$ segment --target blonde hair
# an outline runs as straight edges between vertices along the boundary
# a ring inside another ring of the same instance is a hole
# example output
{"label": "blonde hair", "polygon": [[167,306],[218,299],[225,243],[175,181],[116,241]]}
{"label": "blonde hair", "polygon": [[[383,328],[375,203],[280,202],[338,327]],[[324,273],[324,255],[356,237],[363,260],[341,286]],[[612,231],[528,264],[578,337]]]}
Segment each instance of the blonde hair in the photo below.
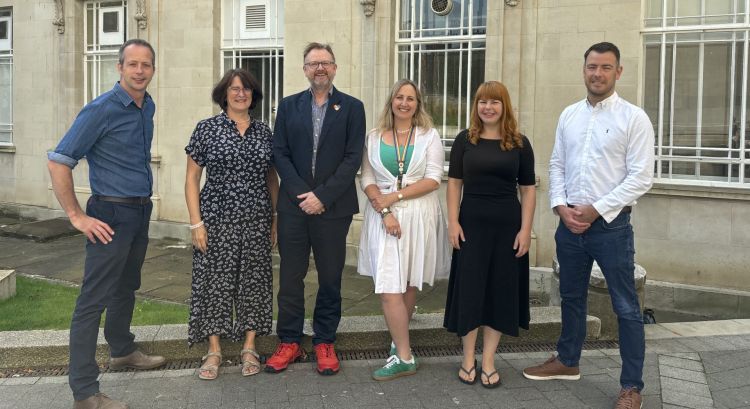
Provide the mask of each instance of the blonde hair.
{"label": "blonde hair", "polygon": [[497,81],[488,81],[481,84],[477,90],[472,105],[470,119],[470,127],[468,133],[468,141],[476,146],[484,127],[484,125],[479,116],[477,108],[479,100],[497,100],[501,101],[503,108],[500,120],[501,135],[500,144],[501,150],[507,151],[517,147],[523,147],[523,142],[512,107],[510,97],[507,88],[501,83]]}
{"label": "blonde hair", "polygon": [[429,129],[433,127],[433,121],[429,114],[425,111],[421,92],[415,83],[408,79],[401,79],[394,84],[386,101],[378,121],[377,130],[381,132],[392,129],[394,125],[394,114],[392,108],[392,103],[395,97],[403,86],[409,85],[413,87],[415,91],[417,102],[417,106],[412,121],[412,125],[424,129]]}

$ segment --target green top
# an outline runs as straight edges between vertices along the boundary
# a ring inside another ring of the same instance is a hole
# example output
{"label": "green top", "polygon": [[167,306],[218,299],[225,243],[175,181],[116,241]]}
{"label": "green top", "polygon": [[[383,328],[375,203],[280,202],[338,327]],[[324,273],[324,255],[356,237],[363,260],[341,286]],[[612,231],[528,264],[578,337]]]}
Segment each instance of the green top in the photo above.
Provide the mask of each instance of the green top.
{"label": "green top", "polygon": [[[398,168],[398,161],[396,155],[396,150],[394,146],[386,144],[381,137],[380,144],[380,157],[384,166],[392,175],[396,177],[399,175]],[[414,145],[409,145],[407,148],[403,171],[406,175],[408,168],[412,155],[414,149]]]}

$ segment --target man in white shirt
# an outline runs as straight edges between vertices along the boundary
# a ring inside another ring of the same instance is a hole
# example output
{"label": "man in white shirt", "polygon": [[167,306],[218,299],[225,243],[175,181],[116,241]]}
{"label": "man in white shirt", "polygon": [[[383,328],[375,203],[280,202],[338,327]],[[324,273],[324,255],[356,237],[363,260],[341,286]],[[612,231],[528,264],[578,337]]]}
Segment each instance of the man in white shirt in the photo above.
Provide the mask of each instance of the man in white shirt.
{"label": "man in white shirt", "polygon": [[622,358],[621,391],[615,408],[640,408],[645,344],[643,322],[634,281],[634,243],[630,212],[637,199],[651,188],[654,168],[654,132],[650,120],[642,109],[620,98],[615,91],[615,84],[622,74],[619,50],[614,44],[603,42],[591,46],[584,55],[583,75],[588,98],[567,107],[560,116],[550,163],[550,204],[561,219],[555,237],[560,268],[560,286],[562,317],[562,332],[557,345],[557,354],[541,365],[524,369],[524,377],[536,380],[562,379],[567,380],[580,380],[579,361],[586,332],[587,292],[593,260],[597,261],[606,279],[614,310],[618,317],[620,353]]}

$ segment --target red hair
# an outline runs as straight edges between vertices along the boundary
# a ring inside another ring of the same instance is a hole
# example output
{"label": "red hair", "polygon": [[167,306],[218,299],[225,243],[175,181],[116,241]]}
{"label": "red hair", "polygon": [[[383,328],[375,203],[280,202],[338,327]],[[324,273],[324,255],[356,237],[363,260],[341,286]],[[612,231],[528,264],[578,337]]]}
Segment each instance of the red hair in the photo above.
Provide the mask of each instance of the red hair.
{"label": "red hair", "polygon": [[511,150],[518,147],[519,148],[523,146],[523,142],[512,107],[510,97],[507,88],[501,83],[497,81],[488,81],[481,84],[477,90],[472,105],[470,119],[470,126],[468,132],[468,138],[469,142],[475,145],[478,141],[483,130],[484,125],[479,116],[477,108],[479,100],[498,100],[502,102],[503,111],[500,120],[501,137],[500,142],[500,146],[503,151]]}

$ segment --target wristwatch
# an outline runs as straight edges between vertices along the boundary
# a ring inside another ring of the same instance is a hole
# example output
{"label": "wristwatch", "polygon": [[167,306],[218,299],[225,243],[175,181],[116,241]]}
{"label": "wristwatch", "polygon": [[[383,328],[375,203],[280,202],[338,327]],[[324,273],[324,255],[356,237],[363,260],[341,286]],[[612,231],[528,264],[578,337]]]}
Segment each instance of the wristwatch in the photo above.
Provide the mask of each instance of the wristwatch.
{"label": "wristwatch", "polygon": [[389,214],[391,213],[390,209],[386,207],[387,208],[383,208],[380,213],[382,218],[384,218]]}
{"label": "wristwatch", "polygon": [[402,193],[398,192],[397,195],[397,197],[399,201],[403,201],[404,199],[404,195]]}

